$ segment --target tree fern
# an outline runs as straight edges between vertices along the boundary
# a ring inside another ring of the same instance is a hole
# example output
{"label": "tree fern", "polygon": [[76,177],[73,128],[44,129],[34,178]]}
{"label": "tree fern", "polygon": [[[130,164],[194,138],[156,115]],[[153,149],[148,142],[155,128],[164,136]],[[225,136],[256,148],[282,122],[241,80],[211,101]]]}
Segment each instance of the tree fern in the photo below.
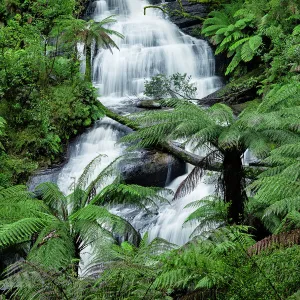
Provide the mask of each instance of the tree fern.
{"label": "tree fern", "polygon": [[33,194],[27,192],[25,187],[19,186],[6,189],[0,189],[0,198],[4,208],[0,214],[1,219],[0,226],[0,249],[16,244],[23,243],[32,244],[27,259],[33,263],[40,264],[46,267],[51,267],[57,270],[67,267],[76,258],[76,272],[78,272],[79,264],[81,257],[81,252],[90,245],[94,254],[100,253],[105,242],[110,245],[115,238],[128,239],[134,243],[138,244],[140,240],[140,234],[134,229],[130,223],[118,216],[111,214],[104,205],[121,204],[126,203],[147,209],[151,205],[155,205],[159,201],[165,201],[164,195],[171,192],[157,188],[145,188],[135,185],[128,186],[117,181],[102,190],[99,195],[90,196],[91,190],[96,188],[101,181],[110,176],[115,168],[116,161],[103,170],[88,187],[87,182],[94,171],[94,167],[102,157],[98,156],[87,167],[74,188],[74,192],[68,196],[64,195],[54,183],[42,183],[36,189],[36,194],[43,201],[35,199]]}
{"label": "tree fern", "polygon": [[[281,108],[278,103],[278,110],[274,111],[264,110],[265,102],[259,105],[255,104],[244,111],[239,118],[235,118],[231,109],[224,105],[220,104],[215,105],[207,109],[200,108],[193,104],[183,100],[178,100],[176,104],[172,103],[173,109],[170,111],[163,111],[147,113],[141,113],[134,116],[134,120],[141,124],[141,129],[123,138],[123,142],[131,142],[131,148],[142,147],[146,147],[163,143],[167,141],[181,139],[185,145],[189,143],[196,149],[206,146],[212,148],[213,158],[225,163],[225,158],[233,153],[241,170],[237,171],[236,167],[229,172],[228,180],[232,181],[232,171],[238,172],[239,182],[234,186],[242,185],[240,191],[244,188],[242,169],[240,158],[245,150],[248,148],[259,158],[265,158],[275,146],[279,146],[293,141],[298,138],[298,133],[293,131],[296,125],[296,116],[295,109],[290,109],[286,107]],[[225,201],[230,202],[236,193],[224,197],[232,198]],[[232,209],[238,205],[233,203]],[[237,202],[241,203],[243,196]],[[230,188],[230,183],[228,182],[227,188]],[[185,183],[189,184],[188,179]]]}
{"label": "tree fern", "polygon": [[[284,224],[287,220],[287,216],[292,213],[300,210],[299,201],[300,186],[299,183],[300,173],[299,171],[300,167],[298,159],[299,155],[299,142],[282,146],[272,151],[270,156],[265,161],[272,165],[271,169],[261,174],[258,180],[249,187],[256,191],[256,195],[253,199],[254,203],[260,203],[259,206],[264,209],[263,213],[261,216],[262,220],[266,223],[273,232],[281,230],[282,226],[278,224],[278,219],[282,219]],[[296,221],[293,226],[299,226]]]}
{"label": "tree fern", "polygon": [[149,243],[148,238],[148,234],[145,235],[137,247],[127,242],[124,242],[120,245],[113,245],[108,249],[106,257],[101,256],[100,260],[105,266],[105,270],[97,282],[97,286],[99,289],[99,294],[104,295],[105,298],[113,299],[122,296],[122,297],[135,298],[142,298],[147,299],[153,297],[160,299],[161,294],[159,290],[155,290],[153,283],[160,271],[158,267],[160,264],[160,256],[174,248],[175,246],[160,238],[156,239]]}

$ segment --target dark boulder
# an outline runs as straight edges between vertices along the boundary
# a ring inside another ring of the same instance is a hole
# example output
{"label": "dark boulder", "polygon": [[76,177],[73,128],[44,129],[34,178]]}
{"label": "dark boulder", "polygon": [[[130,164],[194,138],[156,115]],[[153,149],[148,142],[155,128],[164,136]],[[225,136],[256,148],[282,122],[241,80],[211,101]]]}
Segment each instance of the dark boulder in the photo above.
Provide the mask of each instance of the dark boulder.
{"label": "dark boulder", "polygon": [[158,5],[162,3],[162,1],[160,0],[151,0],[148,2],[152,5]]}
{"label": "dark boulder", "polygon": [[151,109],[160,109],[162,108],[161,104],[154,100],[141,100],[136,103],[136,107],[140,108]]}
{"label": "dark boulder", "polygon": [[172,156],[162,152],[156,151],[152,151],[142,150],[135,159],[131,159],[128,161],[123,161],[120,166],[121,171],[124,181],[128,184],[136,184],[144,186],[151,186],[164,187],[174,179],[179,176],[186,174],[186,163]]}

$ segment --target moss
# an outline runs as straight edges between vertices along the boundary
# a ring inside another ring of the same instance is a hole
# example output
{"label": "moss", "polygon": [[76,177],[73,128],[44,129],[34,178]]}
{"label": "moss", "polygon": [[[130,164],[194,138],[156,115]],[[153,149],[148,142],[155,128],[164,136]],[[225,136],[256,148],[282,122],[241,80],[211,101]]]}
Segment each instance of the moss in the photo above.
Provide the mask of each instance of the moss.
{"label": "moss", "polygon": [[259,68],[258,68],[242,76],[237,79],[232,80],[231,82],[227,83],[225,87],[219,90],[216,94],[220,97],[231,93],[234,92],[242,90],[247,89],[255,88],[257,85],[262,79],[263,75],[262,76],[263,70]]}

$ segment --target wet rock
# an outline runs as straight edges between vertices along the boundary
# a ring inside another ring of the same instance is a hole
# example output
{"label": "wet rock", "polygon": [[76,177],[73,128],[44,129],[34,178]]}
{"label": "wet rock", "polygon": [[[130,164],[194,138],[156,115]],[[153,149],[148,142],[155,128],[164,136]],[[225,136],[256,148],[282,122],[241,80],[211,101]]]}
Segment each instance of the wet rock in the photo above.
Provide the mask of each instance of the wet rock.
{"label": "wet rock", "polygon": [[164,187],[170,183],[173,179],[186,173],[186,163],[168,154],[162,152],[156,151],[152,151],[142,150],[135,159],[128,160],[121,163],[120,168],[124,181],[128,184],[136,184],[144,186],[151,186]]}
{"label": "wet rock", "polygon": [[162,3],[162,1],[160,0],[151,0],[148,2],[152,5],[158,5]]}
{"label": "wet rock", "polygon": [[63,166],[62,164],[62,166],[54,167],[44,170],[42,170],[38,171],[35,175],[30,178],[28,183],[27,184],[29,191],[34,191],[36,187],[40,184],[44,182],[47,182],[56,183],[58,179],[59,174]]}
{"label": "wet rock", "polygon": [[[205,18],[211,10],[211,4],[207,3],[192,3],[187,0],[182,0],[182,4],[185,12],[189,14],[192,17],[188,18],[184,17],[184,16],[175,10],[180,11],[180,7],[177,1],[168,0],[167,6],[170,11],[171,12],[169,16],[171,21],[175,24],[185,33],[194,36],[194,29],[200,29],[202,23],[201,18]],[[199,38],[199,35],[195,36]]]}
{"label": "wet rock", "polygon": [[140,108],[151,109],[160,109],[162,108],[161,104],[157,102],[154,100],[141,100],[136,103],[136,107]]}

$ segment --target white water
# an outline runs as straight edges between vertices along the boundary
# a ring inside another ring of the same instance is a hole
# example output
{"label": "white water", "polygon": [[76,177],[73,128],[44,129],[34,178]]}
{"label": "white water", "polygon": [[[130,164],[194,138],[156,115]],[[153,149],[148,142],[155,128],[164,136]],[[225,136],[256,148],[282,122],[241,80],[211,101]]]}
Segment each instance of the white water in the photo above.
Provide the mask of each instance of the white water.
{"label": "white water", "polygon": [[[93,69],[93,78],[95,86],[99,87],[100,94],[109,100],[104,104],[112,104],[120,101],[121,98],[128,96],[138,95],[142,93],[144,88],[144,80],[156,75],[161,74],[171,75],[175,73],[186,73],[192,77],[198,89],[198,98],[201,98],[215,91],[220,85],[220,81],[218,77],[214,76],[215,62],[213,54],[208,44],[204,41],[193,38],[182,33],[174,24],[163,18],[161,12],[157,10],[148,9],[145,17],[143,13],[143,7],[150,4],[146,1],[142,0],[101,0],[96,2],[96,10],[94,16],[94,20],[100,20],[115,13],[119,13],[116,23],[111,28],[123,34],[125,38],[114,38],[120,50],[114,50],[112,55],[110,51],[102,50],[97,53],[94,60]],[[100,98],[103,102],[106,99]]]}
{"label": "white water", "polygon": [[[182,245],[188,242],[189,238],[192,233],[194,229],[196,224],[184,223],[187,218],[195,209],[193,208],[185,208],[186,205],[194,201],[199,200],[207,195],[212,194],[214,190],[214,185],[205,184],[202,180],[197,187],[193,192],[188,195],[177,200],[170,205],[165,205],[160,208],[159,212],[159,216],[155,224],[154,224],[148,229],[149,235],[149,239],[152,240],[158,236],[178,245]],[[169,188],[175,191],[179,185],[187,176],[187,174],[175,179],[168,187]],[[188,171],[192,171],[193,166],[189,166]]]}
{"label": "white water", "polygon": [[[98,88],[101,102],[111,107],[123,106],[127,97],[133,97],[143,92],[144,80],[161,73],[171,75],[177,72],[191,75],[198,88],[198,98],[204,97],[220,87],[220,80],[214,74],[214,58],[211,50],[206,42],[192,38],[184,34],[173,24],[164,18],[161,13],[155,10],[147,10],[147,16],[143,16],[143,7],[150,4],[144,0],[101,0],[96,2],[96,7],[94,15],[94,20],[98,21],[113,14],[117,14],[117,22],[111,28],[123,34],[126,39],[114,38],[121,51],[114,50],[113,54],[106,50],[100,50],[96,53],[93,63],[93,75],[94,85]],[[59,175],[58,184],[65,193],[69,193],[71,184],[78,179],[83,170],[88,163],[100,153],[108,155],[95,171],[95,175],[122,153],[121,145],[116,145],[118,138],[118,131],[103,127],[101,121],[91,130],[80,137],[71,153],[70,159]],[[211,192],[211,187],[201,183],[193,193],[175,202],[170,206],[162,206],[159,211],[158,217],[153,219],[154,224],[141,230],[149,230],[151,239],[160,236],[176,244],[182,244],[188,241],[193,228],[189,227],[182,229],[182,224],[191,211],[183,208],[191,201],[198,200]],[[175,190],[186,175],[178,178],[168,186]],[[139,216],[134,217],[133,224],[140,224],[144,221]]]}

